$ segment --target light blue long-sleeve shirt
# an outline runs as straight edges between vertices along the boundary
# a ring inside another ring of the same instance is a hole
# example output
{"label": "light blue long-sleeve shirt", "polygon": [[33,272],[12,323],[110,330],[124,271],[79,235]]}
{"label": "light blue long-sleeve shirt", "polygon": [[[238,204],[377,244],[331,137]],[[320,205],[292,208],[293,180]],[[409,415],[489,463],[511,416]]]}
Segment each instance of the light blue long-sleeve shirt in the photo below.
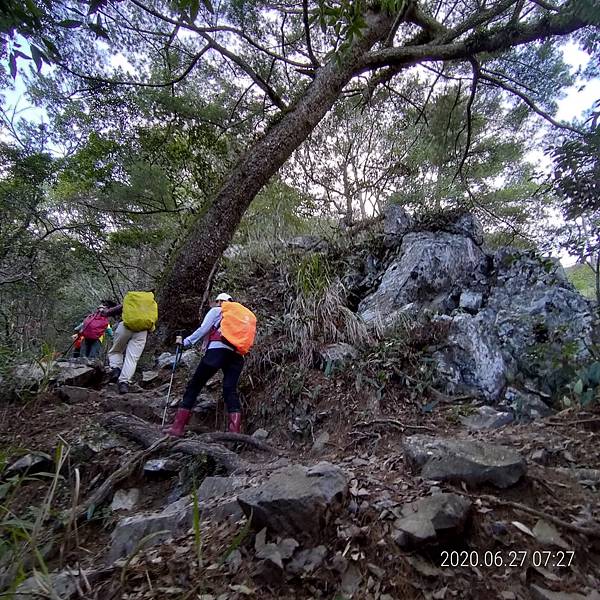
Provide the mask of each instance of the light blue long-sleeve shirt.
{"label": "light blue long-sleeve shirt", "polygon": [[[190,347],[202,340],[210,333],[213,327],[218,328],[219,325],[222,318],[222,311],[220,307],[214,307],[209,310],[206,315],[199,328],[183,340],[184,349]],[[208,344],[208,348],[221,348],[230,349],[232,347],[219,341],[212,341]]]}

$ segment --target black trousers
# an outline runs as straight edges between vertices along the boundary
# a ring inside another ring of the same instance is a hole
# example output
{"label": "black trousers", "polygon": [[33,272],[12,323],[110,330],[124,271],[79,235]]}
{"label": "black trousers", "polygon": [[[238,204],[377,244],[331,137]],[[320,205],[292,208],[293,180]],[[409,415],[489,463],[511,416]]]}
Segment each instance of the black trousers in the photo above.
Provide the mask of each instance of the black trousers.
{"label": "black trousers", "polygon": [[219,370],[223,370],[223,394],[228,413],[241,412],[237,386],[244,363],[243,357],[233,350],[221,348],[208,349],[186,388],[180,407],[188,410],[192,409],[200,392],[209,379]]}

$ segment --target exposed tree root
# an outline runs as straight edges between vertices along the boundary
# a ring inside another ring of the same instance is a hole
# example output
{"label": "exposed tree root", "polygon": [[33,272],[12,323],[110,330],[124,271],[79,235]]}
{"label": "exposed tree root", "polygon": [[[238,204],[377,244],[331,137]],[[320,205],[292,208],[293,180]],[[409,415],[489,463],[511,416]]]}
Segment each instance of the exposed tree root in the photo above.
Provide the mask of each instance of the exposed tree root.
{"label": "exposed tree root", "polygon": [[435,431],[431,428],[426,426],[405,424],[397,420],[393,419],[386,419],[375,419],[371,421],[365,422],[358,422],[354,424],[354,428],[363,428],[372,426],[377,425],[388,425],[397,428],[401,430],[407,429],[427,431],[433,433]]}
{"label": "exposed tree root", "polygon": [[116,486],[129,477],[156,451],[166,449],[173,444],[173,439],[166,436],[160,436],[146,449],[133,455],[129,461],[114,472],[103,482],[101,486],[92,493],[85,501],[78,505],[72,518],[74,520],[78,520],[88,513],[90,509],[99,505],[109,497]]}
{"label": "exposed tree root", "polygon": [[[244,471],[262,470],[263,466],[250,464],[234,452],[219,444],[213,443],[208,443],[197,438],[185,438],[171,439],[171,443],[168,447],[168,452],[180,452],[191,455],[199,455],[203,454],[209,456],[229,473]],[[102,425],[148,448],[164,437],[159,426],[150,423],[132,415],[120,413],[107,413],[101,419]]]}
{"label": "exposed tree root", "polygon": [[231,442],[242,443],[248,445],[265,452],[282,455],[277,450],[267,443],[259,439],[249,435],[227,432],[212,432],[210,433],[199,434],[198,438],[209,443],[220,442]]}
{"label": "exposed tree root", "polygon": [[501,499],[492,495],[473,495],[457,489],[452,489],[456,493],[468,497],[475,500],[480,500],[496,506],[504,508],[509,507],[524,513],[533,515],[552,523],[565,530],[574,533],[583,535],[589,538],[600,538],[600,527],[596,526],[592,526],[586,527],[567,522],[548,513],[530,507],[522,503],[511,501]]}

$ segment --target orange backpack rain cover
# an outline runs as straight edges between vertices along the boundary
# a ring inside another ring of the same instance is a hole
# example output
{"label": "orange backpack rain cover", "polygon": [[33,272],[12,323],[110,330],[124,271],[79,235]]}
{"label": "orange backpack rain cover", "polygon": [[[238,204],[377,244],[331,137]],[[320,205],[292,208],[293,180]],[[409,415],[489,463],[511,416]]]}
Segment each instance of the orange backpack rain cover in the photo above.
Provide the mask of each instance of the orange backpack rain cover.
{"label": "orange backpack rain cover", "polygon": [[255,340],[257,319],[253,312],[241,304],[236,302],[223,302],[221,307],[222,311],[222,320],[220,326],[222,336],[231,344],[235,347],[238,352],[243,355],[247,354],[251,348]]}

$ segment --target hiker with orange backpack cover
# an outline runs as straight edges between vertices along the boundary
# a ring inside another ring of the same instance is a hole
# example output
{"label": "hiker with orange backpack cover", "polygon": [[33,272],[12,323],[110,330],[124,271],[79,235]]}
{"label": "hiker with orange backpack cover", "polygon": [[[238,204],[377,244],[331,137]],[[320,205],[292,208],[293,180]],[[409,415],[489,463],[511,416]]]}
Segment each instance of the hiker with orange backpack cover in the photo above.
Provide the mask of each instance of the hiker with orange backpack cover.
{"label": "hiker with orange backpack cover", "polygon": [[166,433],[178,437],[182,436],[191,416],[191,411],[201,390],[211,377],[219,370],[223,370],[223,395],[228,414],[228,431],[240,434],[242,424],[241,409],[237,387],[244,364],[244,356],[250,349],[254,341],[256,329],[256,318],[250,310],[233,300],[229,294],[221,293],[216,297],[214,305],[207,313],[200,327],[183,341],[183,347],[188,348],[202,340],[206,352],[186,388],[174,421]]}

